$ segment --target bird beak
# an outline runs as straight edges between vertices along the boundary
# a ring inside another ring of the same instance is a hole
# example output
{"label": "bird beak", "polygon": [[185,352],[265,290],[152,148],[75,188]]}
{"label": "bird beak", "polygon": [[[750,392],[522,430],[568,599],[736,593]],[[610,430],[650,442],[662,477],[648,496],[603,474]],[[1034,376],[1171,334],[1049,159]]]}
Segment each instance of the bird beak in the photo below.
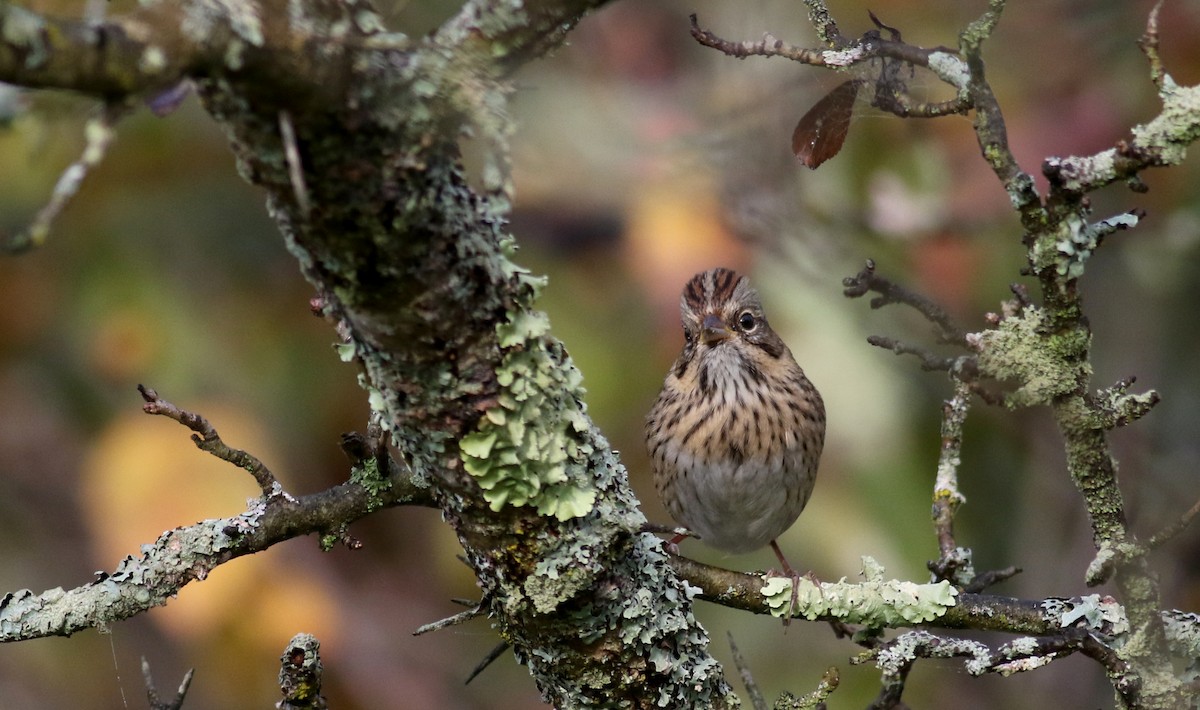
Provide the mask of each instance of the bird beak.
{"label": "bird beak", "polygon": [[732,333],[725,325],[719,316],[712,314],[704,316],[701,326],[701,338],[706,345],[714,345],[731,337]]}

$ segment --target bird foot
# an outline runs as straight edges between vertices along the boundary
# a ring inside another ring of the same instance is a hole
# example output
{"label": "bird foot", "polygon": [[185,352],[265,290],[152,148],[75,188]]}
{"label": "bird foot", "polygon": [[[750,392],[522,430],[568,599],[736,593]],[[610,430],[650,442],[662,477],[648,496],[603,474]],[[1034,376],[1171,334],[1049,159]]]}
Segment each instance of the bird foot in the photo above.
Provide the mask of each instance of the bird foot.
{"label": "bird foot", "polygon": [[811,570],[800,576],[786,559],[775,541],[771,541],[770,545],[781,564],[783,571],[768,570],[767,576],[785,578],[791,580],[791,596],[787,610],[783,618],[783,626],[787,629],[798,605],[798,587],[801,577],[808,579],[813,585],[819,585],[820,581],[815,576]]}
{"label": "bird foot", "polygon": [[781,572],[776,570],[768,570],[765,575],[769,577],[788,579],[791,583],[791,594],[788,606],[782,618],[782,623],[785,628],[785,633],[798,607],[798,588],[799,582],[802,577],[806,578],[815,583],[818,583],[811,571],[804,575],[800,575],[790,568]]}
{"label": "bird foot", "polygon": [[679,554],[678,544],[688,537],[698,539],[702,539],[697,534],[685,528],[676,526],[672,527],[654,523],[646,522],[641,526],[640,531],[662,534],[669,534],[673,536],[669,539],[664,541],[664,550],[670,554],[675,555]]}

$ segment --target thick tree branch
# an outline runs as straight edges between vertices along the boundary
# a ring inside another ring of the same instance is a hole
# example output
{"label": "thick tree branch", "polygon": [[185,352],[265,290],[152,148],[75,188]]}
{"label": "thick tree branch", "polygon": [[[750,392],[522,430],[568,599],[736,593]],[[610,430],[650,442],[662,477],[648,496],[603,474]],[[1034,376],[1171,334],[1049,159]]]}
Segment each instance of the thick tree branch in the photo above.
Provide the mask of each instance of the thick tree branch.
{"label": "thick tree branch", "polygon": [[102,573],[96,581],[71,590],[54,589],[38,594],[23,589],[0,597],[0,643],[52,636],[69,636],[83,629],[102,628],[168,602],[187,584],[204,578],[216,567],[232,559],[268,549],[277,543],[314,533],[322,535],[326,547],[334,543],[346,525],[382,507],[433,504],[433,492],[426,481],[413,474],[396,471],[390,475],[364,470],[356,472],[354,480],[312,495],[290,500],[281,496],[257,500],[241,514],[232,517],[211,519],[165,532],[155,542],[144,546],[139,557],[128,556],[110,573]]}

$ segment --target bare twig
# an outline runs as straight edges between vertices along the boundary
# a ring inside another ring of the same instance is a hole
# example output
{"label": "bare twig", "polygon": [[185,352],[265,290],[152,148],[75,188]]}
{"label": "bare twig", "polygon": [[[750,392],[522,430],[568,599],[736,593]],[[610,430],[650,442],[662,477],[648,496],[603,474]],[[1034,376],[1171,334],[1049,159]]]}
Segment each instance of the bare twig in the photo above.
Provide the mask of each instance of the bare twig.
{"label": "bare twig", "polygon": [[966,331],[956,325],[945,311],[938,304],[927,298],[876,274],[874,260],[868,259],[860,272],[854,276],[843,279],[844,295],[849,298],[858,298],[869,292],[881,294],[870,302],[871,308],[876,309],[895,303],[902,303],[917,310],[937,327],[939,337],[943,342],[965,346]]}
{"label": "bare twig", "polygon": [[182,706],[194,674],[194,668],[188,670],[181,681],[174,698],[168,701],[164,701],[160,699],[151,675],[150,666],[144,655],[141,660],[141,667],[147,694],[148,704],[152,710],[180,710]]}
{"label": "bare twig", "polygon": [[992,586],[1019,574],[1023,571],[1020,567],[1010,566],[1002,569],[986,571],[978,574],[962,587],[964,592],[973,593],[979,593]]}
{"label": "bare twig", "polygon": [[840,676],[837,668],[830,666],[824,673],[816,689],[802,697],[797,697],[789,692],[782,693],[773,706],[774,710],[823,710],[826,706],[825,702],[828,698],[838,687],[840,683]]}
{"label": "bare twig", "polygon": [[809,65],[834,69],[841,69],[864,63],[877,58],[888,58],[902,63],[925,67],[929,66],[931,55],[944,54],[954,51],[943,47],[929,49],[882,39],[875,33],[869,33],[858,40],[828,49],[812,49],[792,45],[767,34],[757,42],[746,41],[736,42],[724,39],[699,26],[697,18],[694,13],[690,17],[692,37],[702,45],[718,50],[731,57],[744,58],[752,56],[779,57]]}
{"label": "bare twig", "polygon": [[961,358],[941,357],[922,347],[908,344],[886,336],[870,335],[867,339],[868,343],[876,347],[892,351],[897,355],[903,355],[908,354],[917,356],[921,362],[921,369],[925,371],[942,371],[951,372]]}
{"label": "bare twig", "polygon": [[417,628],[413,633],[415,637],[433,631],[465,623],[477,617],[484,612],[481,604],[472,608],[443,619],[425,624]]}
{"label": "bare twig", "polygon": [[223,442],[213,426],[202,416],[179,408],[160,398],[155,390],[139,384],[137,389],[145,401],[143,409],[148,414],[165,416],[189,428],[194,432],[192,440],[200,449],[249,472],[258,484],[265,498],[269,500],[281,496],[291,499],[289,495],[285,493],[273,474],[258,458],[247,452],[230,447]]}
{"label": "bare twig", "polygon": [[689,19],[693,38],[702,45],[718,50],[731,57],[743,58],[751,56],[760,56],[769,57],[776,56],[816,66],[831,66],[825,59],[825,50],[817,50],[790,45],[767,34],[759,42],[734,42],[726,40],[699,26],[697,14],[690,14]]}
{"label": "bare twig", "polygon": [[1164,0],[1158,0],[1148,15],[1146,27],[1144,33],[1137,43],[1149,62],[1152,81],[1159,90],[1163,90],[1165,73],[1159,52],[1159,16]]}
{"label": "bare twig", "polygon": [[506,651],[510,648],[510,643],[506,641],[502,641],[490,650],[471,672],[465,680],[464,685],[468,684],[473,680]]}
{"label": "bare twig", "polygon": [[1146,544],[1147,548],[1151,550],[1157,549],[1171,540],[1184,531],[1192,522],[1200,512],[1200,499],[1185,512],[1185,513],[1170,524],[1152,536]]}
{"label": "bare twig", "polygon": [[1085,655],[1100,663],[1104,668],[1114,688],[1121,697],[1126,707],[1138,707],[1138,698],[1141,685],[1141,679],[1119,655],[1114,649],[1101,641],[1093,633],[1085,633],[1079,643],[1078,650]]}
{"label": "bare twig", "polygon": [[1009,147],[1004,119],[998,102],[984,75],[984,65],[981,54],[982,44],[990,35],[1005,4],[1002,0],[991,0],[988,10],[965,30],[960,37],[960,51],[966,60],[969,74],[969,90],[975,109],[974,127],[984,159],[991,167],[1004,186],[1022,219],[1022,223],[1028,227],[1045,222],[1045,214],[1033,178],[1021,169]]}
{"label": "bare twig", "polygon": [[307,217],[311,210],[308,190],[304,177],[304,170],[300,154],[298,149],[295,131],[290,115],[287,111],[281,111],[279,115],[279,124],[289,176],[300,214]]}
{"label": "bare twig", "polygon": [[734,640],[732,631],[727,631],[727,636],[733,660],[750,700],[751,705],[754,710],[767,710],[766,700],[754,679],[749,667]]}

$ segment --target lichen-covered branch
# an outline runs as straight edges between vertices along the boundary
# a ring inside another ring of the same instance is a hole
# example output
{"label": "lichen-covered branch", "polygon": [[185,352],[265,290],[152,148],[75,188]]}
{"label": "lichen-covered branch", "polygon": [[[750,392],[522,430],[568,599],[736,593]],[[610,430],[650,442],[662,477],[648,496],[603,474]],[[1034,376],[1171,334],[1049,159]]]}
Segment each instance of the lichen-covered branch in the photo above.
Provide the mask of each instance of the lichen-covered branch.
{"label": "lichen-covered branch", "polygon": [[956,380],[954,396],[944,403],[941,436],[941,446],[933,492],[933,516],[940,554],[938,560],[929,565],[936,579],[948,579],[961,586],[969,585],[974,576],[974,572],[969,551],[959,547],[955,539],[953,529],[954,517],[958,508],[965,500],[958,487],[958,470],[961,460],[963,427],[970,404],[971,390],[964,382]]}
{"label": "lichen-covered branch", "polygon": [[314,636],[307,633],[299,633],[291,639],[280,656],[279,685],[283,698],[277,706],[282,710],[325,710],[328,706],[325,699],[321,694],[323,668],[320,656],[320,641]]}
{"label": "lichen-covered branch", "polygon": [[57,587],[39,594],[25,589],[0,596],[0,643],[52,636],[68,636],[87,628],[105,628],[116,622],[167,603],[187,584],[205,578],[214,568],[232,559],[266,550],[277,543],[315,533],[335,540],[343,527],[379,508],[400,505],[430,505],[433,492],[425,481],[398,469],[390,474],[377,469],[356,471],[351,481],[325,491],[291,500],[280,496],[256,500],[242,513],[233,517],[211,519],[165,532],[155,542],[143,546],[139,555],[124,558],[111,573],[103,573],[93,582],[67,591]]}

